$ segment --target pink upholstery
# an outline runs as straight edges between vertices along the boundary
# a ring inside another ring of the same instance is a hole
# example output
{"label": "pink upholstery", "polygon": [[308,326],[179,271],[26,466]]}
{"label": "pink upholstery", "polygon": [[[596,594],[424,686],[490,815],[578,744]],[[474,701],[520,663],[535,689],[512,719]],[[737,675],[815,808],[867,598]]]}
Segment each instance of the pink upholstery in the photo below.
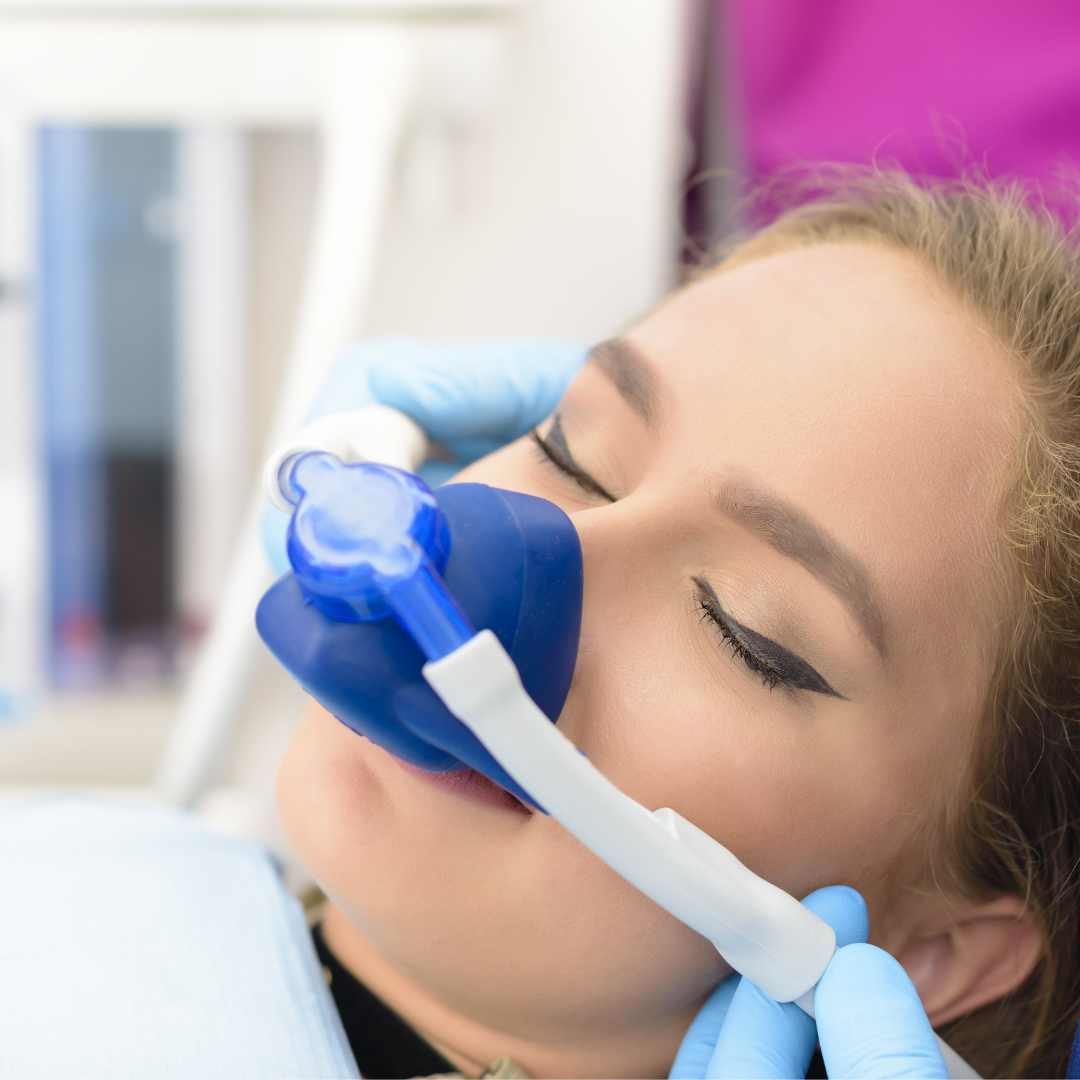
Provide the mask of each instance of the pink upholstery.
{"label": "pink upholstery", "polygon": [[717,0],[723,7],[735,62],[732,84],[749,171],[765,175],[792,161],[897,161],[913,172],[949,175],[967,160],[984,161],[992,174],[1017,173],[1053,183],[1063,165],[1080,173],[1080,0]]}

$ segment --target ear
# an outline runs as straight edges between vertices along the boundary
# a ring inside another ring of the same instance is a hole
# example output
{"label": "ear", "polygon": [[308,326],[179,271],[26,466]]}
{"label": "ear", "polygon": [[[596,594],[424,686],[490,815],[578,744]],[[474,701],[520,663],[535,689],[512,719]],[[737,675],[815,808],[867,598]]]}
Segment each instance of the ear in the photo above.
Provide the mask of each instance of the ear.
{"label": "ear", "polygon": [[1006,996],[1025,982],[1045,952],[1045,939],[1022,900],[1013,894],[980,905],[964,901],[943,902],[926,926],[913,932],[896,955],[917,989],[933,1028]]}

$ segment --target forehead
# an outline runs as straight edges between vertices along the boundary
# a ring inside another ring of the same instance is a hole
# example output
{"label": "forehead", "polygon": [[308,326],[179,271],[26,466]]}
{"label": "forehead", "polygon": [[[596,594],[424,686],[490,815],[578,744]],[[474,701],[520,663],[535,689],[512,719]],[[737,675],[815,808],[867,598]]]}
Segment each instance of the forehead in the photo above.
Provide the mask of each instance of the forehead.
{"label": "forehead", "polygon": [[674,471],[680,457],[687,477],[693,460],[718,475],[750,473],[808,511],[863,558],[896,616],[949,597],[953,612],[970,614],[973,577],[984,573],[995,551],[994,506],[1003,465],[1013,444],[1020,412],[1015,370],[1003,347],[909,255],[882,247],[853,243],[795,249],[721,272],[682,291],[627,335],[636,348],[658,366],[670,390],[658,438]]}

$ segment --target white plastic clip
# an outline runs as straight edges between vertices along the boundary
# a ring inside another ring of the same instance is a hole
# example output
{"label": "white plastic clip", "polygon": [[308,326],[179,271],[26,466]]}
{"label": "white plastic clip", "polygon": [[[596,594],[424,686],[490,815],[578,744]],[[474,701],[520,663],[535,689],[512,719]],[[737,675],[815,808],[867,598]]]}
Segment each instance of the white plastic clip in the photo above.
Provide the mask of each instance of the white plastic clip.
{"label": "white plastic clip", "polygon": [[263,481],[267,495],[273,505],[286,513],[292,513],[296,502],[287,489],[287,462],[300,454],[316,451],[332,453],[347,464],[369,461],[392,466],[414,473],[429,453],[426,433],[410,418],[398,410],[385,405],[374,404],[355,411],[332,414],[308,424],[270,455],[264,468]]}

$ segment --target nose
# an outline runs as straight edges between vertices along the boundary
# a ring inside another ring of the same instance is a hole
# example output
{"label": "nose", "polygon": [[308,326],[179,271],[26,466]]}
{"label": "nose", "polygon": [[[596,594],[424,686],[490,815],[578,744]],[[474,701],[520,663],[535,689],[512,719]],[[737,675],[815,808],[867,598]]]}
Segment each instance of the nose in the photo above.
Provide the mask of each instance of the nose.
{"label": "nose", "polygon": [[669,507],[664,502],[636,492],[617,502],[570,513],[581,547],[584,576],[584,596],[586,605],[604,598],[605,602],[626,604],[634,594],[650,590],[665,559],[665,551],[679,538]]}
{"label": "nose", "polygon": [[597,741],[607,741],[602,731],[628,733],[635,720],[623,708],[630,687],[639,687],[653,665],[646,655],[658,645],[655,634],[665,632],[654,616],[663,606],[665,548],[671,544],[671,523],[662,508],[633,494],[617,502],[573,512],[569,516],[577,532],[582,554],[583,580],[580,638],[573,682],[558,726],[591,756],[602,753]]}

